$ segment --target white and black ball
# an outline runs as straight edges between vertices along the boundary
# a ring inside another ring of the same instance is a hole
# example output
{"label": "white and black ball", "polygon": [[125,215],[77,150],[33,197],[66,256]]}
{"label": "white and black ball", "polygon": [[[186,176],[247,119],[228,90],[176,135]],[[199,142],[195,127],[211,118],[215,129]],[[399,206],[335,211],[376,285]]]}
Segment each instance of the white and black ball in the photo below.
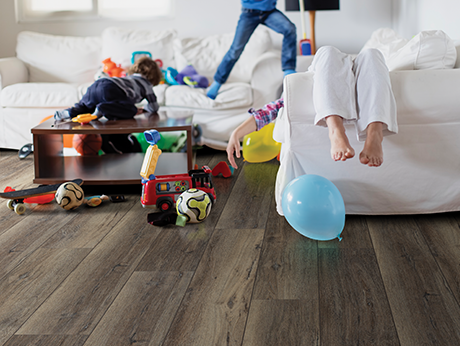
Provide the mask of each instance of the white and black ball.
{"label": "white and black ball", "polygon": [[82,189],[78,184],[71,182],[68,182],[61,184],[55,194],[55,200],[60,206],[66,210],[71,210],[75,209],[81,205],[84,201],[84,193]]}
{"label": "white and black ball", "polygon": [[191,188],[182,193],[179,197],[176,203],[176,210],[178,214],[186,217],[188,223],[198,223],[204,221],[210,213],[212,205],[212,201],[206,192],[195,188]]}

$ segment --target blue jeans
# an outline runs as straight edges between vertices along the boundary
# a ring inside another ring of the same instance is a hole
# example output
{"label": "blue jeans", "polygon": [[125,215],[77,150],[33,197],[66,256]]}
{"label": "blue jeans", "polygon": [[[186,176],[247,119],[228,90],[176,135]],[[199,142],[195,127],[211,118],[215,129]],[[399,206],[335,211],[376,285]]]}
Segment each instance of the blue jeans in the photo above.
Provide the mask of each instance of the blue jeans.
{"label": "blue jeans", "polygon": [[230,73],[243,51],[246,45],[254,31],[259,24],[265,25],[276,32],[283,35],[281,60],[282,64],[282,70],[295,70],[296,66],[296,57],[297,53],[296,40],[296,27],[283,13],[276,9],[269,11],[254,10],[243,8],[237,26],[233,42],[230,48],[224,57],[217,70],[214,76],[214,80],[221,84],[225,83]]}

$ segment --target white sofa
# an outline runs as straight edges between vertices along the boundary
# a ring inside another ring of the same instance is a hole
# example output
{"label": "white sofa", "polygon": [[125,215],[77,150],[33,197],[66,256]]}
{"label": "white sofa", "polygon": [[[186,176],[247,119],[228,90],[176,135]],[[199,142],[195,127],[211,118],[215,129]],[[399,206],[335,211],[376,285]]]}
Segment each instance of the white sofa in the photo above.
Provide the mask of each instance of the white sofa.
{"label": "white sofa", "polygon": [[[386,62],[393,67],[390,76],[397,105],[399,133],[385,138],[383,142],[384,162],[380,168],[372,168],[362,165],[357,158],[364,144],[357,141],[353,125],[347,128],[347,134],[356,152],[356,158],[342,162],[334,162],[330,156],[330,145],[327,129],[313,125],[315,112],[312,100],[313,72],[291,74],[284,79],[285,108],[276,121],[274,139],[282,143],[280,166],[277,176],[275,193],[278,214],[283,215],[281,201],[284,188],[290,181],[304,174],[315,174],[325,177],[334,183],[342,194],[347,214],[412,214],[460,211],[460,98],[458,94],[460,87],[460,41],[451,41],[449,45],[436,48],[436,52],[422,56],[423,47],[420,43],[412,45],[411,51],[418,61],[413,60],[408,66],[409,54],[404,54],[398,69],[395,59]],[[451,53],[448,58],[454,64],[453,68],[444,68],[438,64],[445,58],[446,46]],[[427,56],[432,60],[434,69],[416,70],[418,62],[423,62],[424,68],[429,68]],[[455,46],[452,52],[452,42]]]}
{"label": "white sofa", "polygon": [[[174,30],[157,31],[126,29],[111,27],[104,30],[100,37],[77,37],[49,35],[33,32],[21,32],[17,39],[16,57],[0,59],[0,148],[20,149],[24,144],[32,142],[31,131],[44,117],[54,114],[55,110],[68,108],[78,101],[93,81],[105,58],[110,58],[124,67],[130,64],[133,51],[149,51],[155,59],[162,59],[163,68],[172,67],[179,71],[187,65],[192,64],[199,74],[206,76],[211,82],[218,65],[232,42],[233,34],[216,35],[202,38],[179,38]],[[280,52],[273,47],[268,29],[260,27],[255,32],[227,81],[222,87],[216,99],[212,100],[207,97],[205,89],[196,89],[181,85],[177,86],[159,85],[154,88],[161,108],[190,108],[194,110],[194,122],[202,127],[201,143],[219,149],[224,149],[231,133],[247,116],[247,110],[251,107],[258,108],[278,97],[281,92],[283,75],[281,69]]]}

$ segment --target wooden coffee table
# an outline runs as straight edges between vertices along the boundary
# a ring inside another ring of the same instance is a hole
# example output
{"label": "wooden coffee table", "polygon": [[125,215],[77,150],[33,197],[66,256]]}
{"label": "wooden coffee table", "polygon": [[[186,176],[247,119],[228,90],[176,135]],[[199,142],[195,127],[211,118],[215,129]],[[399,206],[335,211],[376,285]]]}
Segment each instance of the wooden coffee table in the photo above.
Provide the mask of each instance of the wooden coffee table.
{"label": "wooden coffee table", "polygon": [[137,116],[132,119],[111,121],[104,119],[92,121],[84,126],[73,122],[55,122],[53,118],[41,124],[32,129],[34,150],[35,178],[33,182],[39,184],[55,184],[79,178],[83,179],[85,185],[108,185],[141,184],[140,172],[144,157],[144,153],[115,154],[109,154],[98,156],[63,156],[63,134],[118,134],[141,133],[145,131],[154,129],[160,132],[177,131],[187,131],[187,153],[161,153],[156,168],[155,175],[160,175],[184,173],[193,168],[192,134],[193,124],[193,113],[189,111],[162,111],[157,114],[145,113]]}

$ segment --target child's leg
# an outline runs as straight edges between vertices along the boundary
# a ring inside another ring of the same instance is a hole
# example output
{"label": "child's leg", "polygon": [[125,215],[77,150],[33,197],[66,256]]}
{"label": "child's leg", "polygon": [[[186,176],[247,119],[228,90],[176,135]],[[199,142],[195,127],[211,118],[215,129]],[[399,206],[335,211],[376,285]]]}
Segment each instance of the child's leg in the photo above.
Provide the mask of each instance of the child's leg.
{"label": "child's leg", "polygon": [[359,140],[365,140],[369,124],[376,122],[381,122],[383,126],[382,129],[384,135],[394,134],[398,132],[396,104],[392,90],[388,69],[383,56],[381,52],[376,49],[366,49],[359,54],[355,59],[353,69],[356,76],[356,83],[357,105],[359,116],[357,123],[358,136]]}
{"label": "child's leg", "polygon": [[138,109],[133,103],[129,101],[116,100],[114,101],[110,101],[101,103],[97,105],[97,110],[105,117],[110,120],[125,119],[129,119],[134,117],[137,113]]}
{"label": "child's leg", "polygon": [[359,156],[360,162],[371,167],[376,167],[380,166],[383,162],[383,151],[382,147],[383,135],[383,123],[379,122],[374,122],[368,125],[367,131],[367,135],[363,149]]}
{"label": "child's leg", "polygon": [[334,161],[344,161],[353,157],[354,157],[355,153],[354,149],[351,146],[347,137],[342,117],[336,115],[332,115],[325,118],[328,128],[329,132],[329,136],[331,143],[331,156]]}
{"label": "child's leg", "polygon": [[383,155],[382,142],[385,135],[397,133],[398,129],[396,117],[396,105],[391,86],[388,69],[381,52],[375,49],[368,49],[360,53],[355,60],[354,65],[354,70],[356,77],[357,101],[359,114],[359,118],[356,124],[358,136],[358,140],[365,140],[363,151],[360,154],[360,162],[371,167],[379,167],[383,162]]}
{"label": "child's leg", "polygon": [[356,111],[355,82],[355,78],[352,70],[353,62],[350,56],[341,52],[337,49],[333,47],[321,47],[318,51],[309,70],[314,72],[313,96],[313,100],[316,112],[315,124],[321,126],[327,126],[329,129],[329,135],[331,142],[331,156],[336,161],[349,159],[353,157],[355,153],[349,142],[345,132],[344,121],[354,121],[357,117]]}
{"label": "child's leg", "polygon": [[249,10],[243,8],[243,9],[238,22],[234,38],[232,44],[220,64],[214,76],[214,80],[206,95],[212,99],[215,99],[220,88],[226,81],[235,64],[238,60],[251,36],[261,21],[260,16],[255,11]]}
{"label": "child's leg", "polygon": [[296,66],[297,45],[296,28],[294,24],[279,10],[275,9],[267,18],[264,23],[268,27],[278,33],[283,35],[281,58],[282,69],[285,75],[295,72]]}

